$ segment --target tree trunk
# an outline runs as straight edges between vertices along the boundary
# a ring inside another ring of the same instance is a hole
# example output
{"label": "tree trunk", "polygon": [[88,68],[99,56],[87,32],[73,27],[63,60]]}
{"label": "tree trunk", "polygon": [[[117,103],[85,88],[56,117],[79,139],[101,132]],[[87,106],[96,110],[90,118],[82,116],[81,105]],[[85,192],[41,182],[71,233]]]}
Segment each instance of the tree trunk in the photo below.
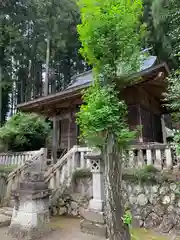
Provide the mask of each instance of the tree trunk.
{"label": "tree trunk", "polygon": [[105,163],[105,212],[107,228],[108,230],[109,240],[129,240],[131,239],[128,226],[123,223],[122,218],[124,214],[124,212],[122,200],[122,186],[121,188],[122,180],[122,164],[121,155],[122,155],[119,151],[118,145],[114,139],[114,138],[113,134],[108,134],[107,143],[107,144],[103,150],[103,156]]}
{"label": "tree trunk", "polygon": [[47,42],[46,59],[46,69],[45,76],[44,91],[44,95],[47,96],[49,91],[49,67],[50,51],[50,38],[48,35]]}
{"label": "tree trunk", "polygon": [[32,91],[31,93],[32,87],[32,60],[29,60],[28,65],[28,74],[27,78],[26,91],[25,95],[26,101],[30,101],[31,99],[31,95]]}

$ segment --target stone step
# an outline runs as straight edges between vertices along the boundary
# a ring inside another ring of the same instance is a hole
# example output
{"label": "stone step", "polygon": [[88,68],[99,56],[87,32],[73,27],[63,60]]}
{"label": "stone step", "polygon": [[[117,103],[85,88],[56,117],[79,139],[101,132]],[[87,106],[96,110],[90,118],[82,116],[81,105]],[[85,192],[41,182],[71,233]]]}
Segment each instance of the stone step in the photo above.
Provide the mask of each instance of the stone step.
{"label": "stone step", "polygon": [[2,207],[4,208],[0,208],[0,214],[3,215],[11,217],[12,216],[13,208],[7,207]]}
{"label": "stone step", "polygon": [[2,227],[9,226],[11,222],[11,217],[9,216],[3,215],[5,214],[0,214],[0,229]]}

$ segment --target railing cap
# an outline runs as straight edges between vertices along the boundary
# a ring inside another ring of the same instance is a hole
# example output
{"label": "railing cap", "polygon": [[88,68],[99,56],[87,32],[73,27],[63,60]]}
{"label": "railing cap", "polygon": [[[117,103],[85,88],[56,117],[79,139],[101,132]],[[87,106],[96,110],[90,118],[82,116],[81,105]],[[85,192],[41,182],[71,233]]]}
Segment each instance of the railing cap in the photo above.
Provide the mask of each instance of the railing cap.
{"label": "railing cap", "polygon": [[89,153],[85,154],[84,158],[87,159],[101,159],[102,157],[101,153],[99,152],[87,152]]}
{"label": "railing cap", "polygon": [[145,144],[137,144],[131,145],[129,146],[129,150],[141,150],[152,149],[156,150],[154,149],[162,149],[171,148],[171,146],[167,144],[155,143],[149,143]]}

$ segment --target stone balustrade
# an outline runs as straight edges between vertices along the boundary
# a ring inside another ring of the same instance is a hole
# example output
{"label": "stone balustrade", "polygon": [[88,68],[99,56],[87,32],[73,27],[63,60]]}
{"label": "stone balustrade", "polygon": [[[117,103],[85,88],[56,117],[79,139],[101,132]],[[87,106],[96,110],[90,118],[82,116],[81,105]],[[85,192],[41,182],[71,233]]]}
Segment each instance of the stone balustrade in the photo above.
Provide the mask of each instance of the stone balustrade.
{"label": "stone balustrade", "polygon": [[[74,146],[71,150],[67,152],[64,156],[57,161],[57,163],[48,168],[45,173],[45,178],[48,183],[50,189],[55,189],[57,188],[66,181],[66,185],[70,184],[73,172],[76,170],[74,169],[79,169],[90,168],[90,162],[88,162],[85,158],[86,153],[90,152],[93,150],[86,147],[84,147]],[[15,189],[22,178],[23,178],[24,170],[26,166],[25,164],[18,166],[15,170],[10,173],[7,180],[7,195],[8,197],[11,191],[11,190]],[[35,156],[38,156],[36,157],[43,155],[45,159],[47,154],[47,149],[42,149],[33,153],[35,154],[30,156],[30,158],[26,159],[26,161],[30,159]]]}
{"label": "stone balustrade", "polygon": [[173,147],[166,144],[157,144],[154,143],[150,144],[146,144],[132,145],[129,149],[125,151],[124,156],[124,166],[128,168],[139,168],[146,165],[152,165],[156,168],[160,170],[167,169],[171,169],[179,164],[177,155],[176,154],[175,150]]}
{"label": "stone balustrade", "polygon": [[13,165],[20,166],[22,165],[30,158],[39,151],[26,151],[24,152],[14,152],[0,153],[0,165]]}
{"label": "stone balustrade", "polygon": [[[24,174],[24,170],[27,166],[25,164],[24,162],[24,164],[19,166],[15,169],[8,175],[7,182],[7,190],[6,197],[9,198],[12,190],[16,189],[18,185],[23,178]],[[42,157],[46,156],[47,152],[46,153],[46,149],[43,148],[38,151],[34,151],[32,155],[27,158],[26,161],[30,160],[35,157]]]}
{"label": "stone balustrade", "polygon": [[[164,144],[157,144],[153,143],[155,144],[150,144],[132,145],[128,150],[124,151],[124,167],[129,168],[139,168],[146,165],[154,165],[158,170],[167,169],[171,169],[176,166],[179,165],[178,158],[175,153],[174,149],[168,145]],[[45,173],[45,178],[48,183],[50,189],[55,189],[59,188],[62,184],[66,183],[68,185],[71,183],[73,172],[78,169],[83,169],[91,167],[91,163],[89,159],[85,159],[85,155],[93,150],[87,147],[75,146],[71,149],[53,165],[48,168]],[[12,189],[14,189],[22,178],[23,177],[24,169],[25,165],[23,164],[17,168],[11,173],[10,173],[7,181],[8,185],[7,188],[7,192],[10,193]],[[41,155],[43,154],[46,162],[47,149],[42,149],[39,151],[33,153],[35,154],[30,156],[31,159],[32,156],[40,154]]]}
{"label": "stone balustrade", "polygon": [[52,189],[57,189],[60,185],[65,183],[65,181],[67,185],[69,185],[71,181],[73,172],[78,169],[90,168],[90,162],[89,160],[85,160],[85,156],[87,152],[92,152],[92,148],[75,146],[69,151],[50,168],[48,170],[45,174],[45,178],[49,183],[49,188]]}

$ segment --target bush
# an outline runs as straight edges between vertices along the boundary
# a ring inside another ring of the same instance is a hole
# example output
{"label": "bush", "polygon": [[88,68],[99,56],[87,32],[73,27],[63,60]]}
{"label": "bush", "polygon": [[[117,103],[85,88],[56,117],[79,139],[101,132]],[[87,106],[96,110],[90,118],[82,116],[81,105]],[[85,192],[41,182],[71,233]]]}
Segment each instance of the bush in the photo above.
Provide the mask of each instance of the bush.
{"label": "bush", "polygon": [[0,145],[1,145],[8,151],[28,151],[37,150],[44,146],[49,133],[50,133],[50,123],[46,122],[44,117],[38,115],[33,113],[29,114],[21,113],[19,112],[10,118],[3,127],[0,128]]}
{"label": "bush", "polygon": [[6,165],[0,164],[0,174],[3,173],[4,173],[8,174],[15,170],[18,166],[19,165]]}
{"label": "bush", "polygon": [[147,166],[145,166],[139,169],[124,169],[123,172],[123,180],[129,181],[131,182],[146,183],[154,184],[162,182],[168,180],[165,174],[164,174],[153,166],[151,165]]}
{"label": "bush", "polygon": [[72,180],[76,182],[76,180],[84,178],[88,178],[92,177],[92,173],[91,173],[90,169],[78,169],[74,171],[72,178]]}

